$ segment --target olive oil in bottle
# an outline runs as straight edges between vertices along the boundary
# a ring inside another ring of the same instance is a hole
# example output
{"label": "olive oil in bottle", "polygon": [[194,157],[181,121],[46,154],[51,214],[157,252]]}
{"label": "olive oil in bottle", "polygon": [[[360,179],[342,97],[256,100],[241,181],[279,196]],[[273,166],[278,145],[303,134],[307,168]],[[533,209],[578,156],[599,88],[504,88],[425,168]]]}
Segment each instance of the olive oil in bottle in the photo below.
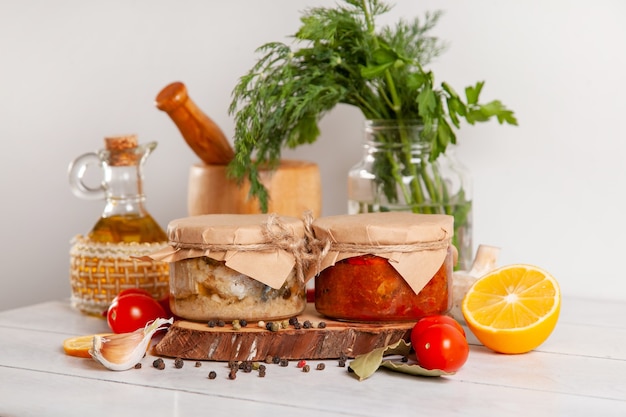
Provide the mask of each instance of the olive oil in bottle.
{"label": "olive oil in bottle", "polygon": [[[169,269],[166,263],[136,259],[162,248],[168,243],[166,233],[145,208],[142,168],[149,155],[157,147],[155,142],[139,146],[135,135],[105,138],[105,148],[95,153],[87,153],[74,160],[70,166],[69,175],[71,189],[79,197],[89,199],[103,199],[107,202],[101,216],[86,236],[75,236],[70,253],[70,264],[71,300],[74,307],[87,314],[101,315],[120,291],[130,288],[140,288],[148,291],[156,300],[167,296],[169,289]],[[88,165],[97,165],[103,169],[103,182],[99,188],[91,188],[82,181]]]}

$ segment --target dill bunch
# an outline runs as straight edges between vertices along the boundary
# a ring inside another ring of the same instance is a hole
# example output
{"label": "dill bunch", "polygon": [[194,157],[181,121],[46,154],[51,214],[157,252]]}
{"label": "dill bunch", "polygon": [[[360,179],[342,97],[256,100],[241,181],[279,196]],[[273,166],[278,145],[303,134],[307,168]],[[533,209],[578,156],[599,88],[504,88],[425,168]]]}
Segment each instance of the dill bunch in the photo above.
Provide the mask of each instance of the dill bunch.
{"label": "dill bunch", "polygon": [[[424,135],[432,141],[431,158],[436,159],[450,143],[457,143],[454,128],[459,128],[461,118],[471,124],[496,118],[500,123],[517,124],[514,114],[497,100],[480,105],[479,98],[484,82],[466,88],[464,99],[445,81],[436,87],[434,74],[424,68],[444,50],[444,44],[429,34],[441,16],[441,12],[426,13],[424,17],[411,20],[400,19],[396,24],[377,28],[375,22],[377,17],[389,11],[392,7],[380,0],[344,0],[333,8],[315,7],[302,12],[300,29],[293,36],[293,46],[278,41],[264,44],[256,51],[262,56],[248,72],[240,78],[233,91],[229,113],[235,117],[235,157],[229,166],[229,175],[240,181],[248,177],[251,196],[258,198],[263,212],[267,211],[268,194],[259,177],[259,169],[275,169],[280,162],[282,149],[313,143],[320,135],[319,124],[322,117],[340,103],[356,106],[369,120],[419,120],[424,126]],[[390,176],[381,171],[381,178]]]}

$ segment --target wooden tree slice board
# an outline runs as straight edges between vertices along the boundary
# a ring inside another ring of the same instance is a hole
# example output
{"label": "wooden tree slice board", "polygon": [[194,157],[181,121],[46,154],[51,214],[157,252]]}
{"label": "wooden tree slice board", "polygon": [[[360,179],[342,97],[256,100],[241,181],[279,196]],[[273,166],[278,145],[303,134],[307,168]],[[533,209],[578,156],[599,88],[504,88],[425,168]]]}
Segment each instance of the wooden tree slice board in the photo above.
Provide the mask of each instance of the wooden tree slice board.
{"label": "wooden tree slice board", "polygon": [[[401,339],[409,340],[413,322],[379,324],[339,322],[323,318],[315,310],[313,305],[309,304],[306,310],[298,319],[301,324],[308,320],[315,324],[315,327],[296,329],[292,326],[275,332],[260,328],[255,322],[235,331],[229,323],[222,327],[210,327],[206,324],[181,320],[174,323],[166,334],[153,348],[156,355],[196,360],[227,361],[232,360],[263,360],[268,356],[291,360],[308,359],[326,359],[339,358],[342,353],[349,358],[392,344]],[[320,321],[325,321],[326,328],[316,327]]]}

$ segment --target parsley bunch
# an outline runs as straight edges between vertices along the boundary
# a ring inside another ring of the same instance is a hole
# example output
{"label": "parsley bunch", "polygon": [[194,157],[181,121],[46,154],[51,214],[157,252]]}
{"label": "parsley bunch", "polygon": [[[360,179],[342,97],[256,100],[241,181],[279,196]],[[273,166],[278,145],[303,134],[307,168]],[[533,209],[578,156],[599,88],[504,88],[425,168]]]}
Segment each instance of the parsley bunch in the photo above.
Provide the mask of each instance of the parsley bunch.
{"label": "parsley bunch", "polygon": [[[496,118],[499,123],[518,124],[513,113],[497,100],[481,105],[479,98],[484,82],[466,88],[464,99],[445,82],[437,86],[432,72],[425,69],[426,65],[443,50],[443,45],[428,33],[437,23],[441,13],[427,13],[423,19],[401,20],[394,25],[376,28],[375,18],[391,9],[381,0],[344,0],[334,8],[310,8],[303,13],[299,30],[294,34],[294,46],[279,42],[266,43],[256,51],[263,55],[235,86],[229,112],[235,115],[235,157],[229,166],[229,174],[238,180],[249,179],[251,196],[258,196],[262,211],[267,211],[268,195],[259,178],[259,169],[278,167],[282,148],[292,148],[315,141],[320,134],[318,123],[325,114],[340,103],[356,106],[368,120],[419,120],[424,126],[424,134],[431,142],[431,159],[435,160],[450,143],[457,143],[454,128],[459,128],[462,119],[471,124]],[[399,180],[381,173],[390,183]]]}

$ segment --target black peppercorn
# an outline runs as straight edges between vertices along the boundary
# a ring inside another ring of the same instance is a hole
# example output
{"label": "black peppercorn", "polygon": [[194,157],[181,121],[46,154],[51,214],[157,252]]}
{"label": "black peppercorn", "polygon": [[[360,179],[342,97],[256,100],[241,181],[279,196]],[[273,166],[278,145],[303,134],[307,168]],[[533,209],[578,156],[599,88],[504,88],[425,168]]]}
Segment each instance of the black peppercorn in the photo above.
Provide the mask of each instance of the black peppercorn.
{"label": "black peppercorn", "polygon": [[219,327],[223,327],[225,326],[225,322],[223,320],[219,320],[217,323],[218,328]]}
{"label": "black peppercorn", "polygon": [[310,370],[310,366],[308,365],[304,365],[302,369],[303,372],[309,372]]}
{"label": "black peppercorn", "polygon": [[161,370],[165,368],[165,366],[164,362],[162,358],[159,358],[153,361],[153,367]]}
{"label": "black peppercorn", "polygon": [[135,364],[134,368],[137,369],[141,369],[142,365],[141,363],[136,363],[138,364]]}
{"label": "black peppercorn", "polygon": [[215,371],[210,371],[208,375],[208,378],[211,379],[215,379],[217,375]]}
{"label": "black peppercorn", "polygon": [[292,325],[296,325],[294,324],[298,323],[298,318],[296,317],[292,317],[290,318],[289,319],[289,324]]}
{"label": "black peppercorn", "polygon": [[184,363],[184,362],[181,357],[176,357],[174,363],[175,368],[179,369],[183,367]]}
{"label": "black peppercorn", "polygon": [[316,368],[318,370],[324,370],[325,368],[325,364],[323,363],[319,363]]}
{"label": "black peppercorn", "polygon": [[216,326],[216,321],[214,320],[209,320],[207,324],[208,326],[208,327],[212,328]]}
{"label": "black peppercorn", "polygon": [[290,362],[286,359],[281,359],[279,364],[283,367],[287,367],[289,363]]}
{"label": "black peppercorn", "polygon": [[322,321],[323,322],[319,322],[318,324],[318,328],[326,328],[326,323]]}
{"label": "black peppercorn", "polygon": [[272,361],[275,364],[279,364],[281,361],[282,360],[278,357],[274,357],[273,356]]}
{"label": "black peppercorn", "polygon": [[306,329],[308,329],[312,327],[312,323],[308,320],[305,320],[303,324],[303,327]]}
{"label": "black peppercorn", "polygon": [[249,323],[245,320],[243,319],[239,321],[241,327],[246,327],[248,324]]}

